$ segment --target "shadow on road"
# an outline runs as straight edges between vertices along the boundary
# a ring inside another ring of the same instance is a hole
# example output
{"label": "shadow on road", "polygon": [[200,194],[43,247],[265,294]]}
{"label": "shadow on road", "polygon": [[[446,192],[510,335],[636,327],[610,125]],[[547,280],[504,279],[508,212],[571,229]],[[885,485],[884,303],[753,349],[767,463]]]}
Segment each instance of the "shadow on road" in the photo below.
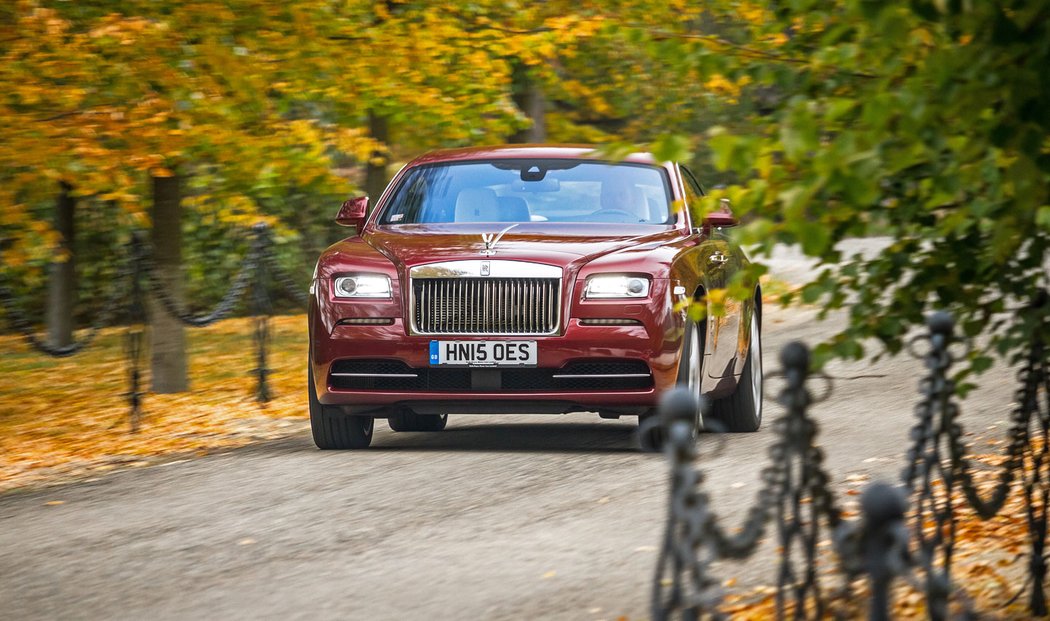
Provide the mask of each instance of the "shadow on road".
{"label": "shadow on road", "polygon": [[[445,431],[433,433],[382,433],[382,427],[378,427],[370,451],[450,451],[566,453],[629,453],[638,451],[635,425],[608,423],[515,423],[506,422],[474,424],[460,426],[450,425]],[[378,421],[376,425],[383,426],[384,422]]]}

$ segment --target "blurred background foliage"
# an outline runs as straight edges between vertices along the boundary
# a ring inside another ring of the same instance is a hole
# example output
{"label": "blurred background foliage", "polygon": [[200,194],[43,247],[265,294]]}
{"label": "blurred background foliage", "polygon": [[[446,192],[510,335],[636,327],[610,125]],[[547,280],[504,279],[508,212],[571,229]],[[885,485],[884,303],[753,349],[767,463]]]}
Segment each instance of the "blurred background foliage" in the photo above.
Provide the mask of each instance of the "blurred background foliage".
{"label": "blurred background foliage", "polygon": [[[689,99],[662,62],[646,24],[675,24],[684,29],[700,14],[683,2],[373,2],[314,0],[77,1],[20,0],[0,8],[0,228],[4,270],[32,312],[44,308],[48,264],[72,254],[77,260],[77,310],[82,320],[98,311],[113,272],[111,263],[131,229],[150,226],[153,177],[181,177],[184,296],[193,307],[208,307],[222,295],[241,258],[249,225],[264,219],[275,227],[282,266],[305,281],[320,250],[345,233],[330,221],[340,201],[355,193],[377,196],[393,171],[417,154],[430,148],[527,140],[594,143],[616,140],[648,141],[655,126],[644,118],[666,118],[675,98]],[[73,244],[66,248],[54,214],[64,187],[75,203]],[[639,76],[660,71],[664,86]]]}
{"label": "blurred background foliage", "polygon": [[[155,178],[182,178],[183,278],[190,307],[208,307],[222,295],[243,254],[248,227],[261,219],[275,226],[281,265],[305,282],[318,252],[344,233],[330,222],[340,200],[356,193],[377,194],[401,164],[427,148],[532,141],[595,143],[616,150],[644,144],[660,158],[687,160],[713,191],[704,212],[726,195],[747,223],[736,231],[739,240],[768,252],[776,242],[798,243],[807,254],[829,264],[846,262],[794,295],[829,309],[851,304],[851,327],[817,350],[817,358],[861,356],[870,336],[897,352],[908,330],[932,306],[957,312],[967,333],[997,332],[993,344],[1007,354],[1049,322],[1009,313],[1047,282],[1046,252],[1050,229],[1047,189],[1050,176],[1050,2],[1043,0],[849,0],[577,1],[365,2],[353,0],[17,0],[0,6],[0,271],[18,287],[28,310],[43,309],[49,264],[75,255],[80,320],[96,312],[130,229],[149,226]],[[889,235],[894,243],[873,259],[842,257],[834,244],[847,236]],[[67,248],[54,222],[62,194],[75,200],[73,245]],[[991,360],[977,351],[970,358],[978,369]]]}

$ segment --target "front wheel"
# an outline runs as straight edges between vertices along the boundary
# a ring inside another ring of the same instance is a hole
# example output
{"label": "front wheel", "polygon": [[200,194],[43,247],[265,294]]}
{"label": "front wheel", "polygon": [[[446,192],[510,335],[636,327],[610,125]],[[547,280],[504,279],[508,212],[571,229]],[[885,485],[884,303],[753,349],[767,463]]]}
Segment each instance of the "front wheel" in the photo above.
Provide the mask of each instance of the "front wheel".
{"label": "front wheel", "polygon": [[763,375],[761,345],[760,315],[757,306],[752,316],[750,331],[750,340],[747,359],[734,394],[715,401],[712,408],[713,414],[729,432],[755,432],[760,427],[762,416]]}
{"label": "front wheel", "polygon": [[370,444],[373,435],[374,417],[348,415],[338,406],[327,406],[320,403],[316,395],[312,367],[308,363],[308,397],[312,436],[316,446],[323,450],[338,450],[367,448]]}
{"label": "front wheel", "polygon": [[[701,331],[696,324],[691,321],[687,320],[683,342],[683,348],[676,380],[676,388],[686,388],[699,404],[703,359],[704,353],[700,337]],[[643,449],[651,451],[661,451],[665,440],[665,433],[662,425],[653,423],[647,425],[645,421],[658,414],[655,409],[639,417],[639,424],[645,434],[639,439]],[[693,438],[695,441],[702,426],[701,417],[698,409],[693,426]]]}

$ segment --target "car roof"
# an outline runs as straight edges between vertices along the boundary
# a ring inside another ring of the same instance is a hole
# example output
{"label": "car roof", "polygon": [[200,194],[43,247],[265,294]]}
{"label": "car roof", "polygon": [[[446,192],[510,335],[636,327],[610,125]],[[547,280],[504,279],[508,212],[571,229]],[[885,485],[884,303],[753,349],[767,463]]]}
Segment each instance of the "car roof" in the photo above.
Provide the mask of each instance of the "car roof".
{"label": "car roof", "polygon": [[605,156],[596,151],[598,147],[590,145],[513,144],[436,150],[417,157],[407,165],[411,166],[447,162],[494,159],[589,159],[603,161],[620,161],[658,165],[660,164],[650,153],[640,152],[632,153],[619,160]]}

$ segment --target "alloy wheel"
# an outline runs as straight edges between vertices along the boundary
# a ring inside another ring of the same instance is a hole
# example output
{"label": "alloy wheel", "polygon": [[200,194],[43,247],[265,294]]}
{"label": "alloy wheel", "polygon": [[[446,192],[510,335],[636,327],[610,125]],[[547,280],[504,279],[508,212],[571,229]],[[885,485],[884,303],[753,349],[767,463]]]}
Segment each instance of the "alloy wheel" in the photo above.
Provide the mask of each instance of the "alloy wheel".
{"label": "alloy wheel", "polygon": [[750,335],[750,347],[752,388],[752,394],[755,406],[756,418],[761,422],[763,402],[762,404],[763,379],[762,356],[759,316],[755,312],[752,316]]}

